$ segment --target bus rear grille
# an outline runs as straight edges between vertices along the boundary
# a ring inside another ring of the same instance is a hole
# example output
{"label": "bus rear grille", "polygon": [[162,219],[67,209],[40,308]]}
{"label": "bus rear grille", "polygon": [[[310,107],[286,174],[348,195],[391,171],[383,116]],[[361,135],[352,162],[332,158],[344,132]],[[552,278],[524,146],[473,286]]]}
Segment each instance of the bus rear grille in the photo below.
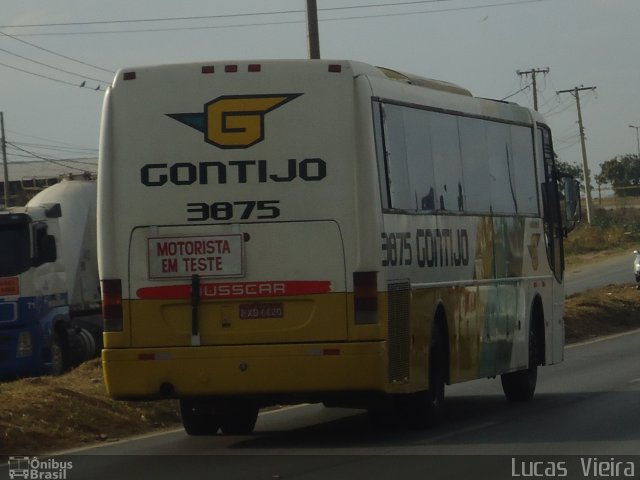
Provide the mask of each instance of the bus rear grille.
{"label": "bus rear grille", "polygon": [[410,347],[410,287],[409,282],[396,282],[388,284],[388,331],[389,353],[389,364],[388,369],[390,382],[403,382],[408,381],[409,377]]}

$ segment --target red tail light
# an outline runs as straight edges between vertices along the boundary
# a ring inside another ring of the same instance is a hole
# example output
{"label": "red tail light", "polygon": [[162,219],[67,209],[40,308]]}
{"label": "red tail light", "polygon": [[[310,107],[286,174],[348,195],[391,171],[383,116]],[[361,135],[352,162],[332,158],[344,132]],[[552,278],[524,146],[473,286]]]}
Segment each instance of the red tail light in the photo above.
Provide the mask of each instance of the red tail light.
{"label": "red tail light", "polygon": [[378,322],[378,300],[377,277],[377,272],[353,272],[354,298],[355,324],[374,324]]}
{"label": "red tail light", "polygon": [[102,310],[104,322],[104,331],[108,332],[123,331],[123,325],[122,294],[121,280],[116,279],[110,280],[101,280]]}

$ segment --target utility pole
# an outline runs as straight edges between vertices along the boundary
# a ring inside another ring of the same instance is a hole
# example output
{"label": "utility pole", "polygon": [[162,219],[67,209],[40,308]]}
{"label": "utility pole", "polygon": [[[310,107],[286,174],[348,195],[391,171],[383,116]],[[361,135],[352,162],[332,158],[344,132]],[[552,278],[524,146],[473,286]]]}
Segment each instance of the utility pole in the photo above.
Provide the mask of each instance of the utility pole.
{"label": "utility pole", "polygon": [[550,71],[548,67],[544,69],[539,69],[533,68],[527,71],[523,71],[517,70],[516,73],[520,76],[525,75],[531,75],[532,79],[533,93],[534,105],[534,109],[538,112],[538,103],[537,86],[536,75],[541,73],[546,75]]}
{"label": "utility pole", "polygon": [[320,59],[319,31],[318,26],[317,5],[316,0],[307,0],[307,21],[308,35],[309,57],[311,59]]}
{"label": "utility pole", "polygon": [[583,165],[583,170],[586,196],[587,218],[588,223],[592,224],[592,213],[593,207],[591,195],[590,172],[588,167],[584,129],[581,110],[580,97],[579,92],[586,90],[595,90],[597,87],[583,87],[585,86],[577,87],[577,86],[572,89],[559,91],[556,92],[558,95],[562,93],[569,93],[573,95],[576,100],[580,137],[581,141]]}
{"label": "utility pole", "polygon": [[629,126],[630,128],[634,128],[636,131],[637,147],[638,153],[638,157],[640,160],[640,136],[639,129],[640,131],[640,126],[630,125]]}
{"label": "utility pole", "polygon": [[4,204],[5,208],[9,208],[9,188],[10,184],[8,174],[8,168],[6,150],[6,145],[4,123],[4,119],[3,112],[0,112],[0,133],[2,137],[0,141],[3,160],[4,182]]}

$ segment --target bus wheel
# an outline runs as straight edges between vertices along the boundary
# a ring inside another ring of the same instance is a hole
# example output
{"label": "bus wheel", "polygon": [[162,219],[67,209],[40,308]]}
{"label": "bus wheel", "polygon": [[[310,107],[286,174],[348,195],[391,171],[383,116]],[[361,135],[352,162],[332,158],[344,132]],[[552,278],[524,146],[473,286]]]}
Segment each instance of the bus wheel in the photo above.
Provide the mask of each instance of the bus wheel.
{"label": "bus wheel", "polygon": [[530,401],[534,396],[537,380],[537,369],[538,357],[537,334],[532,324],[529,333],[529,358],[528,362],[529,366],[527,369],[501,375],[501,382],[505,396],[509,402],[521,402]]}
{"label": "bus wheel", "polygon": [[445,390],[446,376],[446,360],[445,337],[436,327],[433,334],[433,339],[430,351],[429,376],[428,390],[405,394],[393,394],[389,396],[389,404],[384,408],[369,411],[369,416],[375,425],[386,428],[395,428],[400,427],[414,429],[428,428],[439,424],[444,417]]}
{"label": "bus wheel", "polygon": [[220,420],[219,415],[214,407],[213,403],[200,400],[184,399],[180,399],[180,410],[183,426],[187,434],[193,436],[200,436],[215,435],[218,431],[220,427]]}
{"label": "bus wheel", "polygon": [[256,423],[259,409],[257,405],[249,401],[238,399],[234,399],[225,402],[219,405],[220,425],[222,432],[226,435],[243,435],[252,433]]}
{"label": "bus wheel", "polygon": [[444,417],[445,390],[446,376],[446,361],[445,338],[439,328],[435,328],[433,334],[433,339],[430,351],[429,376],[429,388],[424,394],[420,402],[424,402],[418,420],[421,427],[431,427],[440,423]]}

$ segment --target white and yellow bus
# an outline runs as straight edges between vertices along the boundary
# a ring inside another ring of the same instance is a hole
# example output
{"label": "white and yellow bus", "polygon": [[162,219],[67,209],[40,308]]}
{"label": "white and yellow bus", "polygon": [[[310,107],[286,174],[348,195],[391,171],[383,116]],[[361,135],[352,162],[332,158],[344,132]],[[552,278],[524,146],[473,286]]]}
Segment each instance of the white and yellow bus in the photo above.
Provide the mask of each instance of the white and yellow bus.
{"label": "white and yellow bus", "polygon": [[549,129],[539,114],[515,104],[476,98],[460,87],[351,61],[295,60],[218,62],[137,68],[121,70],[104,98],[98,182],[99,257],[105,326],[102,360],[108,393],[119,399],[179,398],[184,427],[190,435],[252,432],[260,407],[289,402],[316,402],[369,409],[374,418],[428,426],[442,415],[445,384],[501,375],[506,397],[515,402],[533,397],[537,368],[563,359],[563,237],[574,222],[576,186],[572,180],[561,198]]}

